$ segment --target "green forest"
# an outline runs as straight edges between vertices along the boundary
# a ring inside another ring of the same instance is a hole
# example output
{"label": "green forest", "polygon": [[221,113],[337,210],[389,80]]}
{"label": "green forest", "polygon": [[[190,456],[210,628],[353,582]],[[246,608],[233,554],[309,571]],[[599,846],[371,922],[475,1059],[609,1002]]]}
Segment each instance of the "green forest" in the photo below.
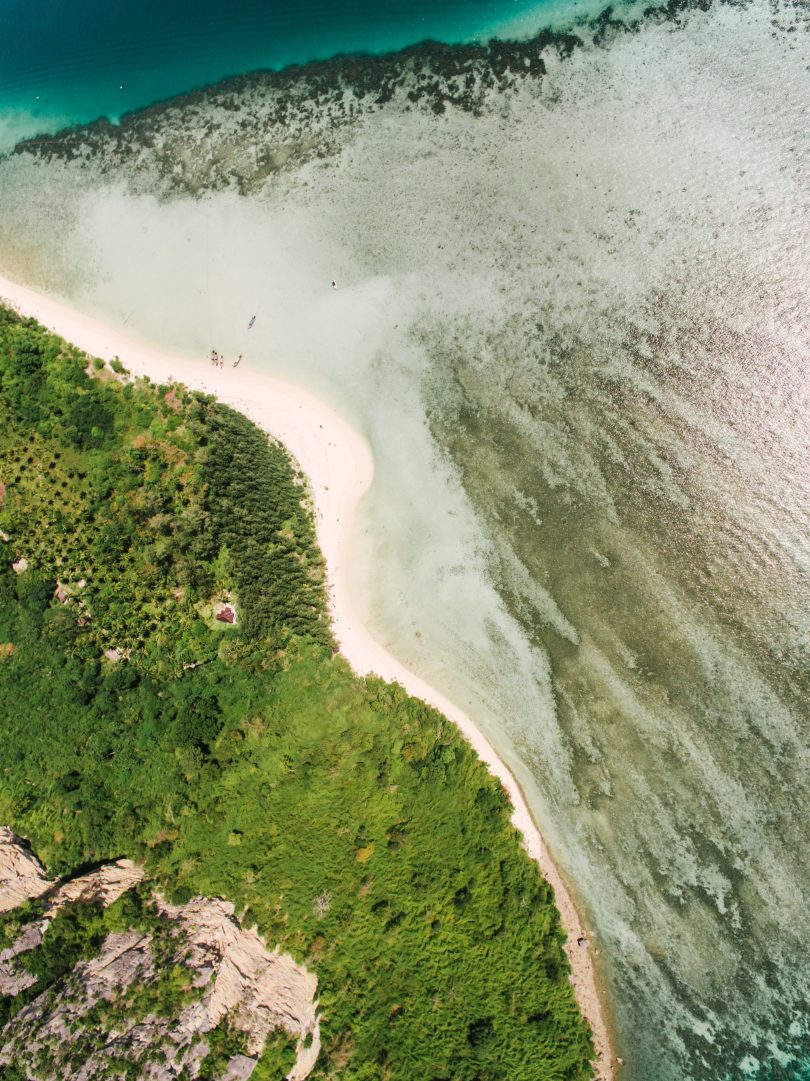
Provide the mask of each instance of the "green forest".
{"label": "green forest", "polygon": [[[286,452],[241,415],[201,394],[130,379],[119,363],[94,360],[36,324],[0,306],[0,821],[28,840],[51,874],[65,875],[100,860],[128,857],[143,862],[154,885],[176,902],[198,894],[230,898],[241,917],[317,974],[323,1048],[312,1078],[369,1081],[553,1081],[591,1078],[591,1038],[573,996],[553,892],[521,847],[503,790],[444,717],[394,684],[355,676],[333,645],[325,600],[323,561],[317,547],[306,486]],[[237,614],[232,624],[215,617],[226,602]]]}

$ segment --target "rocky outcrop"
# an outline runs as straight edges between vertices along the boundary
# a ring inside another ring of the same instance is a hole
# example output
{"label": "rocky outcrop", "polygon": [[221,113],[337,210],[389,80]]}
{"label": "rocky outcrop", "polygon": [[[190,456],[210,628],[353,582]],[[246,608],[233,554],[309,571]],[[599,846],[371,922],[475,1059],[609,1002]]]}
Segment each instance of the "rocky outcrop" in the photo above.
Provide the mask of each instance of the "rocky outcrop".
{"label": "rocky outcrop", "polygon": [[48,903],[48,914],[66,904],[76,902],[97,903],[105,908],[112,904],[125,892],[143,880],[143,870],[130,860],[123,859],[103,865],[90,873],[60,882],[48,892],[46,899]]}
{"label": "rocky outcrop", "polygon": [[33,950],[41,943],[44,930],[47,925],[46,921],[38,921],[25,927],[10,947],[0,951],[0,995],[7,996],[15,996],[36,983],[36,977],[25,971],[19,971],[13,962],[21,954]]}
{"label": "rocky outcrop", "polygon": [[[296,1041],[296,1062],[287,1076],[292,1081],[304,1081],[314,1067],[321,1046],[316,1005],[316,977],[279,950],[270,951],[256,931],[241,928],[228,901],[197,896],[184,905],[172,905],[155,896],[151,934],[135,927],[106,935],[95,957],[77,963],[68,977],[49,987],[27,1004],[0,1030],[0,1066],[22,1065],[31,1081],[56,1081],[66,1076],[82,1081],[107,1076],[112,1060],[136,1064],[145,1081],[196,1078],[210,1049],[210,1034],[224,1024],[240,1036],[241,1050],[230,1057],[218,1076],[229,1081],[247,1081],[272,1034],[281,1031]],[[18,962],[21,956],[39,947],[57,910],[68,903],[92,903],[106,908],[144,878],[140,867],[124,859],[63,882],[49,882],[36,858],[9,830],[0,831],[0,902],[5,913],[27,900],[41,897],[45,913],[21,928],[14,942],[0,953],[0,996],[17,996],[37,982]],[[160,980],[179,982],[181,989],[175,1010],[158,1010]]]}
{"label": "rocky outcrop", "polygon": [[39,862],[27,846],[6,827],[0,827],[0,913],[7,912],[34,898],[43,897],[46,902],[45,916],[51,915],[60,907],[70,902],[100,903],[104,908],[115,902],[124,892],[140,882],[144,876],[142,870],[131,861],[123,859],[103,865],[90,873],[63,880],[49,880]]}
{"label": "rocky outcrop", "polygon": [[202,1033],[215,1027],[225,1016],[247,1036],[246,1049],[248,1055],[259,1056],[270,1032],[281,1029],[298,1040],[296,1065],[288,1076],[291,1081],[303,1081],[313,1069],[320,1047],[319,1027],[315,1002],[317,978],[289,956],[276,950],[270,953],[256,930],[242,930],[233,917],[234,906],[227,901],[198,897],[179,908],[160,903],[160,909],[171,919],[178,920],[183,926],[189,947],[192,967],[201,972],[211,968],[215,975],[195,1014],[189,1013],[185,1025]]}
{"label": "rocky outcrop", "polygon": [[[77,965],[69,978],[56,991],[44,992],[26,1006],[5,1026],[0,1035],[0,1068],[13,1064],[24,1068],[31,1079],[57,1079],[69,1076],[83,1081],[100,1075],[113,1056],[129,1058],[142,1049],[150,1048],[156,1034],[149,1025],[135,1025],[128,1031],[124,1028],[111,1031],[104,1042],[78,1065],[73,1057],[75,1043],[88,1035],[90,1026],[86,1022],[89,1011],[122,998],[130,988],[156,977],[149,936],[135,930],[107,936],[97,957]],[[177,1072],[144,1073],[145,1077],[177,1077]]]}
{"label": "rocky outcrop", "polygon": [[40,863],[29,849],[6,827],[0,827],[0,914],[14,909],[28,900],[43,895],[51,885]]}

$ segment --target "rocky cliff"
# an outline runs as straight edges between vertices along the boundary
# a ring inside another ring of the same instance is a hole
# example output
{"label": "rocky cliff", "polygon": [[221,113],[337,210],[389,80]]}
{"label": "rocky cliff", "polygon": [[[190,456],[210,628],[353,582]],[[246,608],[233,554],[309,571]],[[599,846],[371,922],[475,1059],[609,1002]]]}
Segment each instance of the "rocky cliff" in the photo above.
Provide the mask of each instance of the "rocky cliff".
{"label": "rocky cliff", "polygon": [[[315,976],[280,951],[270,951],[255,930],[242,929],[228,900],[199,897],[177,906],[152,893],[140,867],[124,859],[68,880],[50,882],[33,854],[6,828],[0,832],[0,1021],[0,1065],[11,1076],[33,1081],[133,1077],[162,1081],[178,1077],[238,1081],[250,1077],[261,1060],[263,1076],[303,1081],[313,1069],[320,1049]],[[65,958],[78,958],[63,972]]]}

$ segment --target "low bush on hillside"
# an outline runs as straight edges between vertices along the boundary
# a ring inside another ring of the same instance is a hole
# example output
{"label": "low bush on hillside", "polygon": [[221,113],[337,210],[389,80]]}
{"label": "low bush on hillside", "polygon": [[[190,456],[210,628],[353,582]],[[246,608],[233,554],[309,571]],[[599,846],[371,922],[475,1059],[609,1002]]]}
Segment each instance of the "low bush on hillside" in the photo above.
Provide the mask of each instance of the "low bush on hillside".
{"label": "low bush on hillside", "polygon": [[[0,505],[0,633],[0,706],[0,820],[27,836],[55,874],[91,861],[128,856],[143,861],[169,894],[179,900],[196,893],[228,896],[272,944],[278,943],[317,972],[324,1047],[313,1077],[365,1081],[534,1081],[590,1078],[591,1037],[574,1000],[553,893],[519,843],[503,791],[446,719],[396,686],[355,676],[333,650],[324,600],[323,569],[301,480],[284,451],[238,414],[199,394],[122,379],[30,321],[0,308]],[[217,624],[211,605],[227,596],[238,610],[236,625]],[[18,574],[11,567],[22,556],[29,566]]]}

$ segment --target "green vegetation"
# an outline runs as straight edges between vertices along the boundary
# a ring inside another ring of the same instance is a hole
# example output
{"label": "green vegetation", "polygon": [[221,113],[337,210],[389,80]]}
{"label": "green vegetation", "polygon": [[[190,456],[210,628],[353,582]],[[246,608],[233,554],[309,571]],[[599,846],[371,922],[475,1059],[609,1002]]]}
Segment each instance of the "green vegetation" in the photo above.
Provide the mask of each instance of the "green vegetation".
{"label": "green vegetation", "polygon": [[[265,935],[317,973],[324,1048],[312,1077],[361,1081],[534,1081],[590,1078],[591,1039],[573,998],[552,891],[520,847],[504,793],[446,719],[393,685],[356,677],[333,651],[324,602],[323,572],[301,483],[285,454],[240,416],[201,395],[120,380],[38,326],[0,309],[0,527],[11,539],[0,547],[0,820],[28,838],[53,872],[64,873],[86,862],[125,855],[142,861],[169,895],[180,901],[196,893],[226,896]],[[230,627],[211,620],[215,600],[233,597],[239,621]],[[257,1076],[276,1076],[289,1052],[269,1047]],[[18,575],[10,567],[22,555],[30,566]],[[112,647],[124,656],[113,664],[102,657]]]}
{"label": "green vegetation", "polygon": [[35,922],[42,916],[47,906],[41,898],[32,898],[23,904],[0,915],[0,952],[13,945],[25,925]]}
{"label": "green vegetation", "polygon": [[101,649],[136,650],[136,665],[169,676],[184,664],[205,661],[215,655],[220,642],[201,622],[201,610],[216,599],[244,594],[247,637],[269,636],[279,647],[294,633],[325,642],[330,638],[322,598],[323,567],[299,479],[291,476],[290,460],[281,446],[269,444],[248,420],[224,406],[178,388],[154,388],[145,383],[122,383],[106,368],[96,369],[83,354],[4,311],[0,312],[0,423],[0,477],[6,488],[0,504],[0,527],[9,535],[12,554],[24,554],[33,572],[24,589],[35,594],[57,582],[86,627],[83,635]]}
{"label": "green vegetation", "polygon": [[[37,982],[14,996],[0,996],[0,1020],[4,1024],[14,1019],[25,1006],[47,991],[43,1015],[5,1030],[11,1062],[1,1068],[25,1076],[25,1069],[35,1069],[45,1075],[73,1076],[93,1053],[104,1052],[105,1077],[139,1080],[145,1062],[166,1053],[160,1047],[134,1045],[113,1055],[106,1053],[116,1033],[128,1032],[149,1017],[172,1019],[202,994],[202,986],[195,986],[193,972],[186,966],[186,940],[179,925],[159,914],[145,885],[129,891],[105,911],[99,904],[77,901],[63,906],[45,922],[41,944],[17,956],[13,964],[16,972],[33,974]],[[75,1008],[87,1004],[73,968],[77,963],[97,956],[107,935],[132,930],[149,936],[148,952],[155,971],[143,967],[129,986],[109,997],[100,997],[88,1008]],[[22,926],[36,922],[45,906],[37,902],[25,905],[0,918],[5,941],[13,941]],[[61,1004],[73,1011],[63,1014],[72,1036],[68,1041],[43,1035],[43,1025]],[[39,1042],[35,1061],[31,1062],[31,1046]]]}
{"label": "green vegetation", "polygon": [[[209,1051],[202,1063],[198,1076],[199,1081],[215,1081],[224,1071],[230,1058],[234,1055],[245,1052],[246,1039],[244,1033],[233,1027],[226,1017],[207,1036]],[[296,1059],[293,1051],[293,1064]]]}
{"label": "green vegetation", "polygon": [[288,1075],[296,1060],[296,1042],[289,1037],[283,1032],[278,1032],[270,1037],[260,1061],[251,1077],[250,1081],[280,1081]]}
{"label": "green vegetation", "polygon": [[67,975],[78,961],[94,955],[104,938],[102,911],[98,906],[80,903],[66,905],[60,910],[49,924],[39,947],[18,957],[16,968],[36,977],[36,982],[14,997],[0,995],[0,1020],[4,1023],[19,1012],[22,1007],[33,1000],[43,991],[52,987]]}

